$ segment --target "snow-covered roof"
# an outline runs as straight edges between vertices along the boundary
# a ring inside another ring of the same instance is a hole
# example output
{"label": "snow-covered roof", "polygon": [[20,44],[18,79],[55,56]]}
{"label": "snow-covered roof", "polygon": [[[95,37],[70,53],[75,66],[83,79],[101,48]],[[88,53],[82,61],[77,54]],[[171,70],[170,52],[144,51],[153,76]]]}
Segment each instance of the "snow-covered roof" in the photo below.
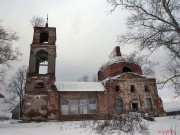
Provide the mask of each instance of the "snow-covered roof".
{"label": "snow-covered roof", "polygon": [[[127,62],[125,55],[123,56],[116,56],[111,58],[110,56],[109,59],[109,60],[103,64],[102,65],[100,68],[100,70],[107,67],[108,66],[116,63]],[[129,61],[129,63],[130,63],[130,62]]]}
{"label": "snow-covered roof", "polygon": [[91,92],[96,91],[104,91],[105,89],[101,82],[57,82],[55,83],[58,90],[59,91],[76,91],[74,92],[83,91]]}
{"label": "snow-covered roof", "polygon": [[[131,74],[131,75],[135,75],[142,78],[146,78],[146,76],[145,75],[141,75],[137,73],[131,72],[124,72],[126,73],[122,73],[116,76],[110,77],[108,77],[101,82],[105,82],[110,80],[114,80],[122,78],[124,78],[124,75]],[[150,79],[152,78],[147,78]]]}

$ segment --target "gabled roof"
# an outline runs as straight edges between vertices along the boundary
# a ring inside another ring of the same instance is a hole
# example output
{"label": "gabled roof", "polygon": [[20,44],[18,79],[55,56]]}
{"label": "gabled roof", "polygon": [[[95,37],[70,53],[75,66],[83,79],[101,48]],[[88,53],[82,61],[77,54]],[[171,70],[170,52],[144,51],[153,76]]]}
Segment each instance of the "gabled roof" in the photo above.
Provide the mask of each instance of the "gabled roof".
{"label": "gabled roof", "polygon": [[105,89],[101,82],[57,82],[55,83],[58,90],[58,91],[62,92],[61,91],[63,92],[70,91],[74,92],[72,91],[77,92],[95,92],[104,91]]}

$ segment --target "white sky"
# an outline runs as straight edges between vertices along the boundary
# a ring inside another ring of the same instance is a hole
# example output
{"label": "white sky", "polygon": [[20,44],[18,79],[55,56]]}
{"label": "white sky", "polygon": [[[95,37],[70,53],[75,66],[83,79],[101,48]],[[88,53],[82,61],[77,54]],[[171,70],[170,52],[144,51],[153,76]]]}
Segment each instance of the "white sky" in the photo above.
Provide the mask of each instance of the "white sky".
{"label": "white sky", "polygon": [[[0,19],[3,25],[16,31],[20,38],[20,40],[15,45],[19,46],[23,54],[22,61],[13,63],[14,70],[15,70],[23,65],[29,65],[29,57],[30,45],[32,42],[33,33],[33,29],[30,23],[31,18],[36,15],[45,18],[48,13],[49,19],[49,27],[56,27],[57,39],[56,44],[57,48],[56,69],[56,81],[77,81],[82,75],[86,74],[90,76],[96,74],[99,68],[102,64],[108,60],[108,56],[114,47],[118,45],[117,40],[117,36],[121,34],[125,33],[126,27],[126,22],[127,12],[119,9],[112,13],[113,14],[108,14],[108,11],[112,8],[108,5],[106,0],[32,0],[28,1],[24,0],[0,0]],[[158,60],[164,63],[165,59],[165,55],[160,55],[157,53],[151,58],[154,60]],[[133,51],[133,47],[131,46],[121,48],[121,53],[127,54]],[[171,101],[166,98],[162,99],[165,101]]]}

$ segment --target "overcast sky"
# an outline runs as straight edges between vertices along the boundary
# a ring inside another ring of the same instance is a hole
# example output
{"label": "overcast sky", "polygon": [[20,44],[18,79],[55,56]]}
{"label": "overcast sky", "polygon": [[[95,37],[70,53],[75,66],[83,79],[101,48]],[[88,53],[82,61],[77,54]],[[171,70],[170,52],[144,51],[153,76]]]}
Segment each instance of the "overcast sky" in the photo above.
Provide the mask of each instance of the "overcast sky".
{"label": "overcast sky", "polygon": [[[114,47],[118,45],[117,40],[117,36],[126,32],[126,19],[128,13],[120,9],[117,10],[110,15],[108,11],[112,8],[105,0],[32,0],[28,1],[24,0],[0,0],[0,20],[2,20],[1,24],[6,27],[15,30],[20,37],[20,40],[15,44],[19,47],[23,54],[22,61],[13,63],[14,69],[15,70],[23,65],[29,65],[29,59],[30,45],[32,42],[33,32],[33,28],[30,23],[31,18],[34,16],[38,16],[42,17],[46,19],[47,13],[49,17],[49,27],[56,27],[57,40],[56,43],[57,48],[56,69],[56,81],[76,81],[85,74],[90,75],[90,76],[96,74],[101,65],[108,60],[108,56]],[[171,102],[173,95],[169,96],[163,93],[173,93],[172,92],[165,92],[160,92],[164,102]],[[160,60],[163,64],[165,60],[165,55],[160,55],[157,53],[152,56],[152,59]],[[128,54],[133,51],[134,48],[131,46],[121,48],[121,52],[124,54]]]}
{"label": "overcast sky", "polygon": [[[91,75],[96,74],[99,68],[104,62],[108,60],[108,55],[118,43],[116,41],[118,34],[119,34],[125,31],[125,20],[126,14],[123,12],[117,12],[107,15],[110,8],[105,0],[89,0],[91,1],[83,0],[37,0],[32,0],[28,2],[21,0],[9,1],[5,0],[1,0],[0,11],[2,13],[0,17],[3,22],[6,26],[11,28],[16,31],[20,38],[19,42],[17,43],[23,53],[23,60],[18,63],[18,67],[23,64],[28,65],[29,57],[30,44],[32,43],[33,29],[30,23],[31,18],[35,15],[40,16],[46,19],[47,13],[49,17],[49,27],[56,27],[57,37],[56,45],[57,47],[56,70],[56,76],[57,80],[68,81],[76,81],[80,77],[85,74]],[[132,49],[128,49],[123,51],[128,53]]]}

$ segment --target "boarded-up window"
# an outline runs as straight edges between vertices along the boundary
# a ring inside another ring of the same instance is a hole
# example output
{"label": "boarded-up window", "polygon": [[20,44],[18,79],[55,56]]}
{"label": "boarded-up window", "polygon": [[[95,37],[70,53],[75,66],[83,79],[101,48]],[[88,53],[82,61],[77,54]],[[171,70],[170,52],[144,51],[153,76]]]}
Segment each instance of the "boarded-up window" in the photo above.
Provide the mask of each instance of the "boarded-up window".
{"label": "boarded-up window", "polygon": [[116,99],[116,111],[118,112],[123,111],[123,100],[121,99]]}
{"label": "boarded-up window", "polygon": [[147,105],[147,109],[150,110],[152,110],[153,109],[152,104],[151,98],[147,98],[146,101]]}

